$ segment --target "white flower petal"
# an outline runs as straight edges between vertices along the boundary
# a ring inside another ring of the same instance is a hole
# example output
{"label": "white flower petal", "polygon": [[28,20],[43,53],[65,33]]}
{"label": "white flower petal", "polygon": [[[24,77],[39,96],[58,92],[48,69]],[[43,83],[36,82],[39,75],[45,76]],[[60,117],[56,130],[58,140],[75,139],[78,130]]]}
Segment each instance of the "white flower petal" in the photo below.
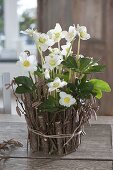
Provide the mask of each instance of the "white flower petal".
{"label": "white flower petal", "polygon": [[52,38],[53,30],[49,30],[47,33],[47,34],[51,40]]}
{"label": "white flower petal", "polygon": [[62,36],[65,38],[68,34],[68,32],[66,31],[62,31]]}
{"label": "white flower petal", "polygon": [[29,28],[24,31],[20,31],[20,33],[31,36],[33,36],[34,33],[36,33],[36,30],[30,29]]}
{"label": "white flower petal", "polygon": [[70,51],[72,50],[71,43],[69,42],[68,41],[66,45],[62,45],[61,48],[63,49],[61,53],[62,55],[66,56],[68,53],[68,56],[74,52]]}
{"label": "white flower petal", "polygon": [[49,89],[49,92],[56,90],[59,88],[63,87],[64,86],[68,84],[64,81],[61,81],[59,77],[56,77],[53,82],[48,83],[47,86],[49,87],[48,91]]}
{"label": "white flower petal", "polygon": [[50,77],[49,70],[47,68],[44,73],[45,77],[45,79],[50,79]]}
{"label": "white flower petal", "polygon": [[64,93],[66,92],[61,92],[59,93],[60,97],[59,103],[64,106],[69,107],[72,105],[76,103],[76,99],[74,98],[72,98],[74,97],[69,94]]}
{"label": "white flower petal", "polygon": [[56,77],[54,81],[55,82],[61,82],[59,77]]}
{"label": "white flower petal", "polygon": [[18,66],[19,64],[20,66],[24,71],[28,71],[32,72],[37,70],[37,63],[36,56],[32,55],[28,56],[24,51],[23,53],[21,53],[19,57],[19,61],[17,62]]}
{"label": "white flower petal", "polygon": [[77,29],[76,27],[78,35],[82,40],[88,40],[90,38],[90,34],[87,33],[87,28],[85,26],[81,26],[77,25]]}
{"label": "white flower petal", "polygon": [[55,28],[48,31],[47,34],[51,40],[52,39],[54,42],[54,43],[59,42],[64,36],[62,33],[62,29],[59,23],[56,23],[56,24]]}
{"label": "white flower petal", "polygon": [[48,43],[47,41],[48,46],[53,46],[55,42],[51,39],[48,39]]}
{"label": "white flower petal", "polygon": [[61,98],[66,96],[67,94],[64,92],[60,92],[60,94],[59,94]]}
{"label": "white flower petal", "polygon": [[27,59],[28,55],[24,52],[22,52],[21,54],[20,52],[19,59],[21,61],[23,61]]}
{"label": "white flower petal", "polygon": [[59,23],[56,23],[55,30],[55,31],[60,32],[62,32],[62,29]]}
{"label": "white flower petal", "polygon": [[44,52],[48,49],[48,45],[46,44],[40,46],[43,52]]}
{"label": "white flower petal", "polygon": [[63,32],[64,36],[65,34],[65,39],[69,42],[73,41],[74,40],[76,35],[77,35],[77,32],[75,26],[71,26],[70,25],[69,30],[68,32]]}
{"label": "white flower petal", "polygon": [[64,105],[64,103],[62,99],[59,100],[60,105]]}
{"label": "white flower petal", "polygon": [[37,65],[37,61],[36,56],[32,55],[31,54],[28,58],[28,60],[29,60],[31,64]]}
{"label": "white flower petal", "polygon": [[44,63],[43,68],[45,68],[51,70],[52,70],[56,67],[60,65],[63,60],[63,56],[59,55],[52,55],[54,56],[49,55],[51,56],[46,56],[45,59],[45,65]]}
{"label": "white flower petal", "polygon": [[61,87],[62,87],[68,84],[66,83],[68,82],[63,81],[62,83],[61,81]]}

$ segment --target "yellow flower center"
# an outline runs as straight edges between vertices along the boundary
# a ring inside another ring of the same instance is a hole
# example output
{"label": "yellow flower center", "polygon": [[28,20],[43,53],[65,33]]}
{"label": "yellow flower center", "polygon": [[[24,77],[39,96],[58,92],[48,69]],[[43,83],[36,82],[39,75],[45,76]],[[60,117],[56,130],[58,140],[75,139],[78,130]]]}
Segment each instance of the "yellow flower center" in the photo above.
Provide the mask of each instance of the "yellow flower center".
{"label": "yellow flower center", "polygon": [[64,99],[64,103],[68,104],[70,102],[70,98],[69,97],[65,97]]}
{"label": "yellow flower center", "polygon": [[56,62],[54,59],[51,59],[49,62],[49,63],[51,66],[55,66]]}
{"label": "yellow flower center", "polygon": [[56,83],[53,83],[53,87],[55,87],[55,88],[59,87],[59,83],[58,82],[54,82]]}
{"label": "yellow flower center", "polygon": [[46,39],[42,37],[40,37],[39,40],[40,43],[43,44],[46,42]]}
{"label": "yellow flower center", "polygon": [[86,34],[86,32],[80,32],[80,36],[83,38]]}
{"label": "yellow flower center", "polygon": [[59,38],[60,37],[60,33],[55,33],[55,39]]}
{"label": "yellow flower center", "polygon": [[27,60],[26,59],[23,63],[24,68],[25,67],[29,67],[30,66],[30,62]]}

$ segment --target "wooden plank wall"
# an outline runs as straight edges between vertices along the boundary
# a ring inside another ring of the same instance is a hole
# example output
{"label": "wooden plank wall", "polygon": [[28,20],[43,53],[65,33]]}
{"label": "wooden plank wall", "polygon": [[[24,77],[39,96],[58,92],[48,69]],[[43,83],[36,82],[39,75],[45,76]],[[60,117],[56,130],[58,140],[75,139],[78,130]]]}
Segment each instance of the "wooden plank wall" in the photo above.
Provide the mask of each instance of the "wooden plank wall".
{"label": "wooden plank wall", "polygon": [[[40,31],[45,32],[54,27],[57,22],[61,24],[63,29],[68,29],[69,26],[75,24],[79,23],[78,24],[87,26],[88,30],[88,31],[91,35],[91,40],[82,42],[81,49],[81,54],[83,54],[87,56],[95,57],[97,59],[101,58],[101,63],[108,65],[104,73],[96,75],[96,76],[105,80],[110,83],[111,89],[113,86],[113,0],[38,0],[38,26]],[[99,114],[104,115],[113,115],[113,91],[109,94],[104,94],[102,100],[98,103],[101,105]],[[75,45],[75,54],[76,52],[76,43]]]}

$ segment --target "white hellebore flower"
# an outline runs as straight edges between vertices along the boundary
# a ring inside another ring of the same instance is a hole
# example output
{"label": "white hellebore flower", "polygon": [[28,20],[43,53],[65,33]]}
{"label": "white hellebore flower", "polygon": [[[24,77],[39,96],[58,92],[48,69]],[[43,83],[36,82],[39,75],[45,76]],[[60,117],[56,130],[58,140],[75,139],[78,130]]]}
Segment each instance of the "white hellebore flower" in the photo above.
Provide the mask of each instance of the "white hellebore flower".
{"label": "white hellebore flower", "polygon": [[68,55],[68,56],[72,54],[72,46],[70,42],[66,42],[68,43],[66,45],[62,45],[61,48],[63,49],[61,53],[61,54],[65,56]]}
{"label": "white hellebore flower", "polygon": [[52,48],[50,47],[48,48],[51,53],[50,54],[51,56],[56,55],[60,55],[61,53],[60,49],[58,48]]}
{"label": "white hellebore flower", "polygon": [[21,53],[19,57],[19,61],[17,61],[17,64],[22,67],[23,70],[26,71],[33,72],[37,70],[37,63],[36,56],[32,55],[28,56],[24,51],[23,53]]}
{"label": "white hellebore flower", "polygon": [[75,26],[70,26],[69,29],[68,33],[67,31],[63,31],[63,33],[65,37],[65,39],[69,42],[73,41],[75,38],[77,34],[77,32]]}
{"label": "white hellebore flower", "polygon": [[47,84],[47,85],[49,88],[49,92],[51,92],[58,89],[59,88],[63,87],[63,86],[67,85],[67,82],[63,81],[61,81],[59,77],[56,77],[54,81]]}
{"label": "white hellebore flower", "polygon": [[44,63],[43,68],[47,69],[52,70],[59,65],[60,65],[63,60],[63,56],[61,55],[53,55],[55,56],[48,55],[50,56],[45,56],[45,65]]}
{"label": "white hellebore flower", "polygon": [[20,31],[20,33],[31,36],[32,38],[33,34],[36,34],[36,30],[34,30],[29,28],[24,31]]}
{"label": "white hellebore flower", "polygon": [[50,79],[50,77],[49,70],[47,68],[44,73],[45,77],[45,79]]}
{"label": "white hellebore flower", "polygon": [[49,38],[49,36],[44,33],[38,33],[33,36],[33,37],[38,47],[40,47],[43,52],[47,50],[50,45],[51,47],[54,43],[54,41],[53,40]]}
{"label": "white hellebore flower", "polygon": [[67,106],[65,107],[70,107],[72,105],[76,103],[76,99],[74,98],[72,98],[74,97],[69,94],[64,93],[66,92],[60,92],[59,96],[60,94],[60,100],[59,101],[60,105]]}
{"label": "white hellebore flower", "polygon": [[56,23],[56,24],[55,28],[48,31],[47,33],[51,39],[53,39],[55,43],[58,42],[63,38],[64,38],[64,35],[62,33],[62,29],[59,23]]}
{"label": "white hellebore flower", "polygon": [[90,38],[90,34],[87,33],[87,28],[84,26],[79,26],[79,23],[77,26],[77,32],[79,36],[82,40],[86,40]]}

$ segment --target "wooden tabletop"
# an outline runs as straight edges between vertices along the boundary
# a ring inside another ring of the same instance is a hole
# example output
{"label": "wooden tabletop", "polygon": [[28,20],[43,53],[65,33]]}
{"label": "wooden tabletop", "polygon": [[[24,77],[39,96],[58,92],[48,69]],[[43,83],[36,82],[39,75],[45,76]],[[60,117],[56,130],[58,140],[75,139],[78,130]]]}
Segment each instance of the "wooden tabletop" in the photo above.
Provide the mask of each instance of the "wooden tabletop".
{"label": "wooden tabletop", "polygon": [[[12,138],[16,140],[17,140],[23,144],[23,147],[18,148],[9,150],[10,151],[2,151],[0,154],[4,155],[5,156],[9,156],[10,158],[5,161],[1,160],[0,163],[0,170],[54,170],[112,170],[112,161],[108,161],[109,159],[113,159],[113,153],[112,130],[113,124],[112,126],[113,118],[111,117],[99,117],[97,123],[97,124],[93,121],[91,126],[86,126],[85,129],[86,135],[82,137],[82,143],[77,151],[58,159],[59,160],[52,159],[52,160],[47,157],[49,159],[44,159],[45,155],[41,155],[36,153],[28,152],[27,154],[27,131],[26,124],[24,120],[24,118],[20,118],[17,116],[12,116],[8,115],[9,119],[7,118],[5,119],[6,116],[0,115],[0,143],[4,140],[8,140]],[[76,160],[76,159],[80,159],[81,160]]]}

